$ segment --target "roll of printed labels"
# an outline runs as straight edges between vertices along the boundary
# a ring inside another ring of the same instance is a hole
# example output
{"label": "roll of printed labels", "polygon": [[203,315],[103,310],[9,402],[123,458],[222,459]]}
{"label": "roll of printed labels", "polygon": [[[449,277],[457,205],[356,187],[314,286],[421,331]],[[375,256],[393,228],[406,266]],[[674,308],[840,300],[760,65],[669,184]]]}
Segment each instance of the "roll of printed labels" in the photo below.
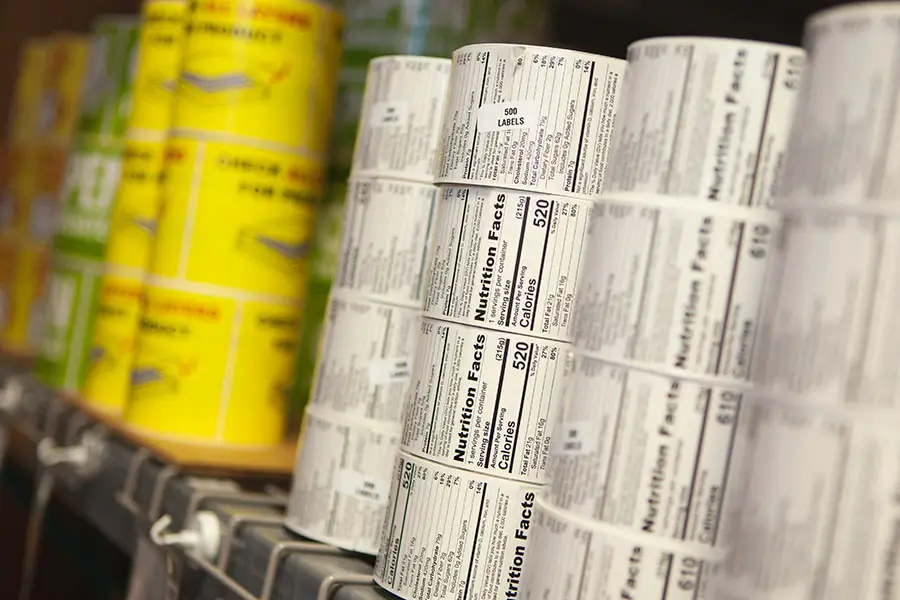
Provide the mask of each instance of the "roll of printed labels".
{"label": "roll of printed labels", "polygon": [[[371,61],[351,178],[347,185],[343,234],[315,369],[286,526],[299,534],[358,552],[374,554],[379,547],[380,522],[388,502],[390,475],[397,449],[416,348],[439,191],[429,183],[433,169],[450,68],[450,60],[390,55]],[[350,455],[324,454],[316,448],[337,435]],[[300,356],[301,367],[308,358]]]}
{"label": "roll of printed labels", "polygon": [[121,175],[111,214],[105,255],[106,273],[101,283],[90,349],[90,362],[81,391],[87,402],[99,408],[116,412],[122,412],[129,397],[131,372],[143,298],[144,279],[152,251],[160,205],[160,191],[168,131],[171,121],[175,85],[180,67],[188,4],[186,0],[147,0],[144,4],[139,42],[140,50],[135,69],[130,115],[123,154]]}
{"label": "roll of printed labels", "polygon": [[84,83],[80,114],[61,192],[61,216],[54,243],[55,257],[48,290],[47,313],[36,372],[44,382],[67,392],[79,392],[89,365],[92,326],[95,316],[99,279],[102,274],[112,203],[121,176],[127,117],[133,81],[132,65],[138,43],[139,21],[135,17],[99,18],[93,26],[90,54]]}
{"label": "roll of printed labels", "polygon": [[187,31],[173,106],[172,126],[164,157],[164,180],[160,192],[165,209],[158,219],[146,290],[147,306],[139,328],[125,419],[138,430],[193,442],[238,445],[270,445],[282,442],[287,398],[293,381],[292,367],[316,203],[324,191],[325,155],[340,45],[341,14],[318,3],[290,0],[228,1],[189,5]]}

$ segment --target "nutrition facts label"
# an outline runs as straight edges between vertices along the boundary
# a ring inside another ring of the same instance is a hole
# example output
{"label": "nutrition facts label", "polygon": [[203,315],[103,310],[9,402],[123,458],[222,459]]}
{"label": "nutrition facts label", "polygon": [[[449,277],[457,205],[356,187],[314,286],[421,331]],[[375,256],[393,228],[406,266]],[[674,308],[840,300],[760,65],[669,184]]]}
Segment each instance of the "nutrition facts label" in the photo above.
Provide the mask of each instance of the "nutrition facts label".
{"label": "nutrition facts label", "polygon": [[477,44],[454,51],[450,94],[444,125],[442,150],[438,160],[437,181],[444,184],[468,184],[521,189],[553,194],[564,194],[587,198],[599,194],[604,178],[624,61],[589,54],[521,45]]}
{"label": "nutrition facts label", "polygon": [[767,211],[731,211],[696,203],[658,207],[603,201],[594,206],[592,231],[579,284],[576,333],[576,345],[583,351],[611,361],[630,361],[645,366],[743,380],[748,378],[764,281],[779,221]]}
{"label": "nutrition facts label", "polygon": [[362,111],[352,167],[353,177],[374,175],[431,184],[433,180],[436,151],[450,76],[451,61],[447,59],[403,56],[388,56],[372,60],[369,65]]}
{"label": "nutrition facts label", "polygon": [[689,38],[659,38],[638,42],[629,46],[627,70],[622,91],[629,101],[620,108],[604,192],[638,192],[690,197],[723,205],[770,206],[778,179],[784,168],[785,155],[806,56],[801,48],[737,40]]}
{"label": "nutrition facts label", "polygon": [[430,462],[412,457],[401,451],[395,463],[390,502],[374,572],[376,582],[389,591],[407,600],[441,599],[490,600],[497,598],[515,598],[521,588],[524,567],[531,543],[535,505],[540,488],[440,466]]}
{"label": "nutrition facts label", "polygon": [[351,295],[334,292],[330,301],[316,369],[316,375],[311,402],[315,405],[341,413],[348,418],[367,419],[399,424],[401,419],[419,332],[420,314],[415,310],[387,306],[353,298]]}
{"label": "nutrition facts label", "polygon": [[895,164],[899,161],[896,122],[898,99],[896,74],[900,68],[900,56],[896,51],[900,36],[897,26],[900,9],[891,3],[843,5],[837,10],[825,12],[808,20],[803,42],[810,52],[810,65],[803,78],[803,90],[791,138],[785,175],[781,183],[784,202],[808,202],[820,206],[825,203],[857,205],[882,200],[895,205],[900,182]]}
{"label": "nutrition facts label", "polygon": [[555,340],[567,340],[570,336],[581,257],[586,244],[592,202],[506,190],[469,187],[445,187],[442,192],[437,220],[431,276],[425,306],[425,315],[454,320],[472,325],[527,334]]}
{"label": "nutrition facts label", "polygon": [[373,429],[370,424],[354,424],[341,415],[318,414],[314,408],[307,410],[304,425],[286,521],[286,526],[298,534],[353,551],[375,554],[378,548],[383,516],[386,509],[391,482],[391,468],[399,439],[399,431]]}
{"label": "nutrition facts label", "polygon": [[335,275],[334,285],[378,300],[419,309],[422,305],[423,283],[427,276],[426,266],[438,188],[430,185],[371,179],[352,180],[348,186],[339,263]]}
{"label": "nutrition facts label", "polygon": [[897,598],[897,557],[900,550],[900,438],[893,423],[866,423],[818,409],[762,403],[769,398],[752,398],[742,419],[738,453],[745,459],[736,468],[735,483],[729,487],[723,522],[723,539],[732,548],[725,569],[729,594],[715,597],[741,599],[794,600],[798,598],[847,598],[877,600]]}
{"label": "nutrition facts label", "polygon": [[522,593],[519,597],[529,600],[696,600],[717,598],[709,592],[712,571],[716,566],[687,550],[676,551],[649,545],[646,538],[622,537],[608,530],[592,528],[588,523],[574,520],[540,502],[535,518],[533,535],[534,541]]}
{"label": "nutrition facts label", "polygon": [[545,483],[550,442],[550,429],[562,390],[566,345],[433,321],[424,319],[410,391],[402,444],[410,452],[449,466],[476,469],[526,482]]}
{"label": "nutrition facts label", "polygon": [[549,497],[554,505],[577,515],[666,537],[712,546],[716,545],[721,505],[729,478],[731,458],[743,397],[740,389],[712,386],[610,365],[584,357],[577,357],[555,430],[550,465],[552,484]]}
{"label": "nutrition facts label", "polygon": [[754,358],[754,379],[767,388],[801,397],[805,401],[822,404],[896,408],[900,396],[900,373],[897,368],[900,339],[896,334],[900,327],[900,267],[895,258],[900,252],[900,218],[818,213],[788,214],[785,219],[779,256],[769,284],[759,340],[759,349]]}

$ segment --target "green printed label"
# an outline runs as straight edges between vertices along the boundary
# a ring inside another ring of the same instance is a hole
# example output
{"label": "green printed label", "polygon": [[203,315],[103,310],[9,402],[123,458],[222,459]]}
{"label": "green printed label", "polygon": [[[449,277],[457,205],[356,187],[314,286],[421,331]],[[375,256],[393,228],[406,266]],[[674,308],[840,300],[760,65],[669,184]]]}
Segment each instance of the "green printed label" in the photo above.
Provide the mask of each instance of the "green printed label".
{"label": "green printed label", "polygon": [[78,392],[86,376],[102,266],[101,264],[57,255],[49,280],[45,309],[43,334],[35,373],[41,381],[62,391]]}
{"label": "green printed label", "polygon": [[76,258],[100,261],[104,259],[113,203],[121,177],[122,169],[122,146],[80,141],[70,155],[60,196],[61,200],[60,220],[55,240],[55,250]]}

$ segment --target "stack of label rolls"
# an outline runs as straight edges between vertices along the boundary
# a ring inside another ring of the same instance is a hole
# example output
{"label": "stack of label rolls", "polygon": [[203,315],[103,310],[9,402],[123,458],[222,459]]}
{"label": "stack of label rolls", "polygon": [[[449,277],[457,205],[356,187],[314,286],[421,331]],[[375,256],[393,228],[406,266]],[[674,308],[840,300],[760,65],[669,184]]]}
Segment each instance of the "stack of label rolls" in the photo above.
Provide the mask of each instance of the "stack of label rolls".
{"label": "stack of label rolls", "polygon": [[383,55],[409,55],[448,56],[456,47],[485,40],[540,43],[545,28],[546,4],[545,0],[374,0],[369,2],[350,3],[346,8],[346,25],[343,38],[344,52],[340,71],[334,123],[332,130],[327,191],[319,211],[310,259],[310,274],[307,292],[304,299],[302,329],[299,342],[294,408],[302,407],[306,403],[312,388],[322,327],[337,263],[343,225],[344,203],[362,105],[366,70],[370,60]]}
{"label": "stack of label rolls", "polygon": [[147,0],[142,9],[142,19],[130,112],[122,160],[121,177],[109,218],[104,271],[98,294],[92,333],[88,332],[88,364],[81,392],[86,401],[104,410],[121,413],[128,398],[131,372],[143,294],[143,283],[150,258],[159,210],[160,189],[175,86],[181,64],[187,6],[187,0]]}
{"label": "stack of label rolls", "polygon": [[226,0],[190,3],[181,71],[176,88],[161,191],[161,207],[147,276],[125,419],[132,428],[156,436],[189,442],[243,446],[273,445],[283,441],[286,397],[291,388],[301,296],[305,287],[307,255],[316,201],[322,194],[342,20],[341,14],[328,6],[299,0]]}
{"label": "stack of label rolls", "polygon": [[65,162],[77,118],[88,51],[88,41],[86,37],[62,33],[45,39],[29,41],[23,46],[12,114],[8,150],[7,178],[4,183],[5,206],[0,208],[0,246],[3,252],[0,309],[0,341],[7,350],[29,354],[33,353],[39,344],[43,315],[43,304],[50,265],[51,245],[59,211],[59,193],[65,169]]}
{"label": "stack of label rolls", "polygon": [[68,392],[78,392],[87,367],[91,327],[107,239],[109,214],[120,176],[130,98],[132,63],[138,36],[138,19],[130,17],[100,17],[93,26],[86,74],[84,78],[80,114],[60,194],[61,212],[55,237],[53,263],[48,290],[45,319],[36,373],[44,383]]}
{"label": "stack of label rolls", "polygon": [[393,467],[393,476],[374,574],[377,584],[405,599],[500,598],[518,590],[530,548],[537,497],[546,489],[551,429],[563,383],[564,368],[574,329],[574,298],[594,197],[601,190],[625,61],[564,50],[523,45],[477,44],[455,50],[436,177],[440,190],[424,314],[419,335],[400,450]]}
{"label": "stack of label rolls", "polygon": [[898,160],[897,87],[900,4],[880,3],[840,7],[812,16],[805,27],[805,45],[810,55],[777,204],[785,219],[766,299],[753,367],[754,395],[744,408],[737,448],[744,448],[742,463],[734,468],[721,532],[731,545],[715,597],[733,600],[814,598],[818,600],[883,600],[900,598],[900,434],[900,383],[898,365],[900,334],[897,248],[900,243],[900,164]]}
{"label": "stack of label rolls", "polygon": [[532,523],[532,546],[525,575],[514,598],[569,600],[616,597],[646,600],[711,598],[711,576],[723,556],[722,500],[730,483],[737,427],[743,420],[760,305],[779,225],[772,194],[783,166],[804,64],[802,49],[747,41],[694,38],[658,38],[631,44],[605,188],[595,205],[577,293],[574,347],[549,459],[552,482]]}
{"label": "stack of label rolls", "polygon": [[449,81],[451,60],[410,56],[388,56],[373,60],[369,66],[361,120],[347,191],[345,225],[338,266],[327,312],[312,394],[306,409],[286,526],[299,534],[357,552],[372,554],[377,552],[410,377],[417,343],[438,190],[432,183],[441,124]]}

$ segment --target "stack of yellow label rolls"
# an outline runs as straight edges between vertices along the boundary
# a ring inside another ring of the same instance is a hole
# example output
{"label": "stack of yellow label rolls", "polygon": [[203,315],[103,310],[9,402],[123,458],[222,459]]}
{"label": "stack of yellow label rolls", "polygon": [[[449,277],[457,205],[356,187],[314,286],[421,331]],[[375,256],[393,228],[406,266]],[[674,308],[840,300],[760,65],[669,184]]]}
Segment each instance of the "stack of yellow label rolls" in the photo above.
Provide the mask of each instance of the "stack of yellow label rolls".
{"label": "stack of yellow label rolls", "polygon": [[574,353],[567,367],[566,392],[556,417],[548,461],[551,482],[530,525],[530,553],[515,596],[528,599],[638,598],[645,600],[680,598],[719,598],[711,590],[712,576],[725,554],[723,503],[739,460],[734,441],[751,403],[746,395],[763,289],[779,229],[779,215],[772,209],[773,195],[782,168],[805,60],[802,49],[750,41],[700,38],[657,38],[631,44],[604,189],[595,201],[576,300]]}
{"label": "stack of yellow label rolls", "polygon": [[121,174],[121,162],[128,111],[133,55],[137,45],[138,19],[129,17],[101,17],[94,23],[73,146],[68,160],[60,198],[61,205],[59,224],[54,240],[54,254],[47,299],[45,319],[37,366],[37,376],[45,383],[68,392],[78,392],[87,367],[91,328],[108,232],[110,208]]}
{"label": "stack of yellow label rolls", "polygon": [[130,378],[140,317],[144,280],[150,259],[159,211],[161,184],[176,83],[180,71],[188,4],[187,0],[147,0],[143,6],[138,55],[131,98],[131,109],[123,152],[121,178],[110,218],[104,272],[99,295],[87,370],[81,393],[87,402],[110,412],[122,412],[130,391]]}
{"label": "stack of yellow label rolls", "polygon": [[310,258],[310,274],[308,288],[304,300],[302,330],[300,335],[293,409],[298,412],[305,404],[311,392],[322,327],[337,263],[343,224],[344,201],[347,196],[346,180],[350,175],[355,142],[359,125],[368,64],[374,58],[387,55],[449,56],[454,49],[466,44],[489,40],[541,43],[543,37],[547,3],[543,0],[485,0],[457,2],[441,2],[413,0],[372,0],[348,3],[343,41],[344,51],[341,65],[330,148],[329,173],[326,194],[319,210]]}
{"label": "stack of yellow label rolls", "polygon": [[292,383],[301,296],[305,288],[308,246],[313,224],[315,202],[322,192],[343,16],[325,5],[299,0],[216,0],[190,3],[182,66],[176,88],[172,124],[165,157],[160,214],[148,274],[125,419],[134,428],[155,436],[192,442],[237,445],[270,445],[283,441],[286,397]]}
{"label": "stack of yellow label rolls", "polygon": [[531,525],[538,497],[547,489],[551,431],[574,329],[574,296],[593,206],[592,198],[602,187],[625,61],[572,51],[526,45],[476,44],[455,50],[436,173],[440,188],[422,322],[419,329],[399,453],[395,460],[374,575],[381,587],[408,600],[515,597],[531,542]]}
{"label": "stack of yellow label rolls", "polygon": [[396,452],[418,334],[438,189],[431,183],[451,66],[450,59],[390,55],[370,61],[359,132],[347,189],[345,226],[317,364],[315,382],[306,411],[286,525],[298,534],[368,555],[376,552]]}
{"label": "stack of yellow label rolls", "polygon": [[0,328],[3,346],[18,352],[31,353],[38,346],[43,318],[43,303],[49,271],[52,238],[56,227],[59,210],[59,193],[65,169],[65,163],[80,104],[81,88],[88,52],[88,38],[70,34],[56,34],[45,40],[25,46],[19,88],[16,94],[10,154],[14,158],[7,189],[9,196],[8,229],[15,241],[15,261],[8,264],[13,274],[9,279],[15,288],[8,297],[5,327]]}

